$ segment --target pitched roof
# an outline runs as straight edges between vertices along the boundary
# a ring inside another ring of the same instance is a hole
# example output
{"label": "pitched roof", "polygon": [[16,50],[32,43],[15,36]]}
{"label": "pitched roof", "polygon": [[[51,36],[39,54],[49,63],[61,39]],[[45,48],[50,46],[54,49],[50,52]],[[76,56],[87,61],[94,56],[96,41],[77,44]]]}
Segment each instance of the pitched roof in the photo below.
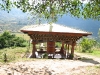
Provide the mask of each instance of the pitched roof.
{"label": "pitched roof", "polygon": [[29,25],[22,28],[21,29],[21,30],[30,31],[34,31],[47,32],[61,32],[64,33],[62,32],[67,33],[80,33],[91,34],[91,33],[77,29],[72,28],[62,25],[56,24],[52,23],[54,24],[48,24],[34,25]]}

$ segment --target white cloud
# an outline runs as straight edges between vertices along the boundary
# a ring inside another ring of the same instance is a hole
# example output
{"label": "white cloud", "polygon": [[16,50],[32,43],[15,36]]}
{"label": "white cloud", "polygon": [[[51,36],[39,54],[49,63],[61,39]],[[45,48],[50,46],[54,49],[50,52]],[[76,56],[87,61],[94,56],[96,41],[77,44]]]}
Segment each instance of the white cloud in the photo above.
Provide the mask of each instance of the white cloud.
{"label": "white cloud", "polygon": [[81,2],[85,4],[91,1],[89,0],[80,0]]}

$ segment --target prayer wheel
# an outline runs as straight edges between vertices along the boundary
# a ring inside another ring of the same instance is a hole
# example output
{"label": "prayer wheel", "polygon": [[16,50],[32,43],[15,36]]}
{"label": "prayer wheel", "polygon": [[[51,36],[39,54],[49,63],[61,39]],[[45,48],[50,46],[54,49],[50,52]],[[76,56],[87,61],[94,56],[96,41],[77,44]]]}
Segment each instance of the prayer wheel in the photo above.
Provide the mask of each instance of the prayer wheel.
{"label": "prayer wheel", "polygon": [[55,51],[55,43],[56,42],[51,41],[47,42],[47,53],[49,54],[53,54]]}

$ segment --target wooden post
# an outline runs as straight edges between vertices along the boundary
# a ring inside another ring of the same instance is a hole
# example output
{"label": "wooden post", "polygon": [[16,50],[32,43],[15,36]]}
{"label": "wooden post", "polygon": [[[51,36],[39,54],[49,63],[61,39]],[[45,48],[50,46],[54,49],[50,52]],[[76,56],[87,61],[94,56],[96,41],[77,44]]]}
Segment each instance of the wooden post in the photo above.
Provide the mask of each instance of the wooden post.
{"label": "wooden post", "polygon": [[69,52],[69,44],[67,44],[68,53],[67,51],[68,54]]}
{"label": "wooden post", "polygon": [[64,50],[64,42],[62,42],[62,47]]}
{"label": "wooden post", "polygon": [[35,51],[36,53],[36,45],[35,47],[36,43],[37,42],[32,41],[33,47],[32,52],[32,56],[31,54],[30,58],[36,58]]}
{"label": "wooden post", "polygon": [[72,42],[71,54],[70,58],[73,59],[74,55],[74,47],[76,44],[75,40],[74,42]]}
{"label": "wooden post", "polygon": [[62,42],[62,46],[60,51],[61,53],[61,58],[66,58],[66,51],[64,49],[64,42]]}
{"label": "wooden post", "polygon": [[69,43],[65,45],[67,45],[67,51],[68,49],[67,54],[67,58],[69,59],[70,58],[69,47]]}
{"label": "wooden post", "polygon": [[69,54],[69,50],[70,44],[68,41],[66,44],[67,50],[67,54]]}

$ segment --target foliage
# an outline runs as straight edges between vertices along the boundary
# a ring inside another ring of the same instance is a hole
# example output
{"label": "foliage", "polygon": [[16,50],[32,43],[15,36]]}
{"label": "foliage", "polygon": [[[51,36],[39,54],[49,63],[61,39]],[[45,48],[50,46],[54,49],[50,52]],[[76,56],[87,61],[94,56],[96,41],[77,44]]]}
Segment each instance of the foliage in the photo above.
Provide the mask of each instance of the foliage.
{"label": "foliage", "polygon": [[83,0],[38,0],[40,1],[36,0],[2,0],[0,3],[0,8],[3,10],[7,10],[8,12],[11,8],[12,7],[17,7],[17,8],[22,10],[23,12],[27,12],[33,14],[31,15],[38,17],[36,16],[44,18],[51,22],[52,21],[57,21],[57,19],[59,15],[62,16],[64,14],[71,14],[71,15],[79,18],[80,17],[87,19],[88,18],[96,19],[100,20],[100,0],[91,0],[86,3],[85,4]]}
{"label": "foliage", "polygon": [[10,8],[11,10],[12,4],[11,0],[1,0],[0,3],[0,8],[3,10],[7,10],[9,13]]}
{"label": "foliage", "polygon": [[43,56],[43,58],[48,58],[48,54],[46,53],[44,53]]}
{"label": "foliage", "polygon": [[56,41],[55,46],[60,48],[61,46],[61,42],[57,42]]}
{"label": "foliage", "polygon": [[90,54],[92,52],[91,48],[94,46],[95,46],[96,41],[94,39],[86,38],[85,37],[81,39],[83,40],[80,41],[80,44],[82,48],[82,52],[84,52],[88,51]]}
{"label": "foliage", "polygon": [[97,43],[97,47],[100,48],[100,29],[99,27],[98,36],[96,39]]}
{"label": "foliage", "polygon": [[66,57],[68,57],[68,59],[73,59],[74,55],[72,54],[70,54]]}
{"label": "foliage", "polygon": [[17,46],[21,47],[25,46],[24,42],[25,44],[25,40],[24,39],[20,37],[16,37],[16,36],[7,31],[5,31],[5,32],[1,34],[0,39],[0,48],[12,47],[15,46],[13,47]]}

